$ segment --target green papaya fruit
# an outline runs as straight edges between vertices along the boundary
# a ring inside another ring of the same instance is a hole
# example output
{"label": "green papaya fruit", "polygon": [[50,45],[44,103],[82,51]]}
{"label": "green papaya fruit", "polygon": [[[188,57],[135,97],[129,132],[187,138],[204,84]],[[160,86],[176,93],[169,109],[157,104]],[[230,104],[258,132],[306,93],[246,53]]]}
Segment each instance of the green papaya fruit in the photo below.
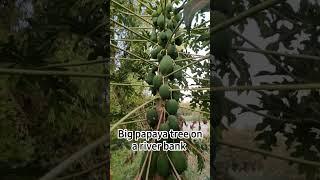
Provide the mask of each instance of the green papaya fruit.
{"label": "green papaya fruit", "polygon": [[170,19],[167,23],[167,28],[173,31],[175,28],[174,24],[173,26],[173,21],[171,20]]}
{"label": "green papaya fruit", "polygon": [[163,57],[163,55],[160,51],[160,54],[159,52],[157,56],[158,62],[162,62],[161,61]]}
{"label": "green papaya fruit", "polygon": [[161,31],[159,34],[159,39],[166,41],[168,38],[166,31]]}
{"label": "green papaya fruit", "polygon": [[188,166],[187,163],[187,158],[184,152],[182,151],[171,151],[168,153],[169,157],[178,173],[179,174],[180,174],[186,170]]}
{"label": "green papaya fruit", "polygon": [[[181,81],[183,77],[183,72],[184,71],[180,70],[178,71],[173,74],[174,78],[178,80],[179,81]],[[179,65],[175,65],[173,71],[175,71],[181,68],[181,66]]]}
{"label": "green papaya fruit", "polygon": [[165,105],[165,108],[167,112],[171,115],[176,115],[177,112],[179,108],[179,104],[178,103],[175,99],[170,99],[172,100],[168,100]]}
{"label": "green papaya fruit", "polygon": [[157,171],[159,175],[165,177],[169,176],[170,172],[170,163],[166,154],[166,152],[159,152],[157,163]]}
{"label": "green papaya fruit", "polygon": [[169,123],[169,128],[175,130],[173,131],[178,131],[180,129],[178,121],[176,116],[172,115],[170,115],[167,117],[168,125]]}
{"label": "green papaya fruit", "polygon": [[154,128],[158,121],[158,116],[157,112],[155,108],[151,108],[147,110],[147,114],[146,115],[147,121],[150,126],[150,127]]}
{"label": "green papaya fruit", "polygon": [[153,71],[149,71],[146,78],[146,82],[150,85],[152,85],[154,76],[155,76],[155,73]]}
{"label": "green papaya fruit", "polygon": [[154,29],[151,33],[150,38],[150,40],[156,43],[157,43],[157,35],[155,30]]}
{"label": "green papaya fruit", "polygon": [[158,17],[159,13],[158,15],[157,11],[153,11],[152,13],[152,17]]}
{"label": "green papaya fruit", "polygon": [[178,53],[175,45],[173,44],[169,44],[167,48],[167,53],[171,58],[175,60],[178,56]]}
{"label": "green papaya fruit", "polygon": [[180,21],[182,17],[181,13],[179,13],[175,15],[174,18],[176,21],[177,22],[179,22]]}
{"label": "green papaya fruit", "polygon": [[165,55],[162,59],[159,66],[159,69],[162,74],[162,75],[166,75],[172,72],[173,70],[174,65],[173,61],[171,57],[167,55]]}
{"label": "green papaya fruit", "polygon": [[157,59],[158,52],[159,53],[162,49],[162,47],[160,46],[158,46],[152,50],[150,54],[151,54],[151,58],[153,59]]}
{"label": "green papaya fruit", "polygon": [[167,39],[171,38],[173,34],[172,30],[168,29],[165,31]]}
{"label": "green papaya fruit", "polygon": [[158,17],[157,21],[157,25],[158,25],[160,29],[164,29],[165,27],[165,18],[163,14],[160,14]]}
{"label": "green papaya fruit", "polygon": [[158,89],[159,89],[162,84],[163,79],[162,75],[155,75],[153,79],[153,88]]}
{"label": "green papaya fruit", "polygon": [[166,6],[166,10],[167,12],[171,12],[173,7],[172,4],[171,0],[167,0]]}
{"label": "green papaya fruit", "polygon": [[157,20],[158,18],[157,17],[153,17],[152,20],[153,24],[155,28],[159,25],[157,25]]}
{"label": "green papaya fruit", "polygon": [[170,87],[168,84],[164,84],[160,86],[159,90],[159,94],[162,99],[166,99],[170,98],[171,94]]}

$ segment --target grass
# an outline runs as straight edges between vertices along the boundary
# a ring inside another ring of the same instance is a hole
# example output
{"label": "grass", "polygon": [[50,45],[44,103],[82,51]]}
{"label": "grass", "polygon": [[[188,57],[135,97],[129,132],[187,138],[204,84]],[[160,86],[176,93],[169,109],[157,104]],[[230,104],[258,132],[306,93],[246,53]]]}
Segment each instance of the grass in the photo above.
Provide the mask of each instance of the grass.
{"label": "grass", "polygon": [[130,156],[131,150],[129,149],[124,148],[117,150],[113,150],[111,153],[111,165],[110,163],[111,174],[112,180],[130,180],[134,179],[137,174],[142,156],[142,153],[140,152],[133,156],[132,161],[133,162],[126,162],[127,158]]}
{"label": "grass", "polygon": [[[185,177],[186,176],[188,180],[198,179],[199,180],[209,180],[210,176],[210,162],[205,162],[205,167],[201,172],[197,171],[197,159],[195,155],[191,154],[188,158],[188,168],[185,173]],[[205,155],[209,160],[209,156],[210,156],[207,152]]]}

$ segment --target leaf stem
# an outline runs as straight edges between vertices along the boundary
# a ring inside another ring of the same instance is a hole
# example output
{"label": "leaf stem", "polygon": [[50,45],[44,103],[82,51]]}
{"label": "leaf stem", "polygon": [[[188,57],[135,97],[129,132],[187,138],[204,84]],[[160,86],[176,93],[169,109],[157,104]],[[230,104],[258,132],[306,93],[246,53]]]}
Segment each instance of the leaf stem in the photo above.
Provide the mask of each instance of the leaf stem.
{"label": "leaf stem", "polygon": [[320,83],[311,83],[307,84],[291,84],[273,85],[265,85],[247,86],[240,86],[224,87],[224,86],[208,88],[191,88],[175,89],[171,89],[171,91],[182,91],[180,90],[189,91],[187,90],[194,91],[210,90],[215,91],[236,91],[255,90],[297,90],[316,89],[320,89]]}
{"label": "leaf stem", "polygon": [[260,12],[261,11],[273,6],[277,4],[286,1],[284,0],[267,0],[251,8],[246,11],[239,14],[238,15],[223,22],[218,24],[212,28],[210,28],[210,34],[214,34],[214,33],[226,28],[243,20],[244,19],[253,15]]}
{"label": "leaf stem", "polygon": [[95,78],[105,78],[109,76],[106,74],[85,73],[74,72],[68,71],[48,71],[36,70],[22,69],[4,68],[0,68],[0,74],[13,75],[23,75],[42,76],[65,76],[76,77]]}
{"label": "leaf stem", "polygon": [[254,148],[248,148],[247,146],[237,145],[234,144],[229,142],[219,140],[218,143],[219,144],[233,148],[234,148],[250,152],[260,154],[278,159],[283,160],[300,164],[303,164],[311,166],[320,167],[320,163],[319,162],[311,161],[295,158],[283,156],[269,152],[267,151]]}
{"label": "leaf stem", "polygon": [[113,0],[111,0],[113,3],[126,10],[134,15],[147,23],[151,25],[154,25],[152,23],[147,20],[143,18],[139,15],[134,12],[126,7]]}
{"label": "leaf stem", "polygon": [[155,101],[153,100],[160,98],[158,97],[159,96],[155,97],[139,106],[130,112],[125,116],[118,121],[111,127],[110,132],[112,132],[118,125],[124,121],[133,114],[137,111],[145,106],[151,102]]}
{"label": "leaf stem", "polygon": [[235,47],[231,47],[235,50],[250,52],[260,53],[269,55],[283,56],[295,59],[299,59],[314,60],[320,61],[320,57],[316,56],[307,55],[293,54],[286,53],[273,51],[267,50],[263,50],[259,49],[242,47],[234,46]]}

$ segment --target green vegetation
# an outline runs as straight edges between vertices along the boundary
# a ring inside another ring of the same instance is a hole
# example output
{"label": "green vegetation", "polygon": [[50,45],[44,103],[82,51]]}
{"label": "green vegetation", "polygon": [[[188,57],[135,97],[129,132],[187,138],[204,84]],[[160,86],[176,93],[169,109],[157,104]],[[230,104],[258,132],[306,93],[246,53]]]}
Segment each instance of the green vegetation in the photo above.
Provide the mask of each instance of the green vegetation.
{"label": "green vegetation", "polygon": [[158,156],[157,165],[157,171],[159,175],[165,177],[169,176],[170,170],[170,163],[168,158],[167,157],[167,156],[166,152],[160,152]]}
{"label": "green vegetation", "polygon": [[187,160],[185,153],[181,151],[171,151],[167,154],[169,154],[170,159],[174,165],[175,169],[177,170],[178,174],[180,174],[186,170],[188,165],[186,164],[188,163]]}

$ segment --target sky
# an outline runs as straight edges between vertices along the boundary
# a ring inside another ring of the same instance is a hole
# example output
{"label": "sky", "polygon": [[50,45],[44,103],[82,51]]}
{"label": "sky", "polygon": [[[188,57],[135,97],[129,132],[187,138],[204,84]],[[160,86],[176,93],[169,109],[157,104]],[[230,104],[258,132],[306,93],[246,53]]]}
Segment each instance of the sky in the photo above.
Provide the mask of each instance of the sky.
{"label": "sky", "polygon": [[[282,82],[284,76],[260,77],[254,77],[255,74],[260,71],[265,71],[274,72],[275,68],[274,66],[270,64],[266,57],[262,54],[249,52],[244,52],[244,58],[248,64],[250,64],[249,72],[250,72],[253,85],[257,85],[263,82],[267,82],[271,83],[273,81]],[[266,46],[271,42],[277,40],[279,35],[276,34],[275,36],[265,39],[261,37],[258,26],[255,21],[249,18],[248,23],[242,35],[244,36],[257,45],[262,49],[266,49]],[[262,117],[253,113],[248,112],[238,115],[238,119],[231,127],[243,129],[253,127],[258,123],[262,121]],[[226,96],[231,99],[244,105],[250,104],[259,105],[259,94],[251,92],[247,95],[244,93],[239,95],[235,92],[226,92]],[[292,42],[293,50],[287,50],[281,43],[279,48],[279,52],[298,53],[297,48],[304,48],[301,46],[299,46],[299,42],[307,38],[306,34],[302,33],[302,34],[296,36],[297,40]],[[300,0],[289,0],[287,1],[295,11],[298,11],[299,7]],[[287,21],[282,21],[277,25],[283,24],[289,28],[293,25]],[[300,97],[303,95],[308,94],[308,90],[300,91]],[[241,110],[238,108],[233,111],[236,114]],[[244,47],[248,47],[253,48],[245,42]],[[226,77],[224,79],[224,83],[228,82]],[[261,111],[262,114],[267,112]],[[314,4],[316,1],[312,1]],[[320,3],[320,0],[316,3]]]}
{"label": "sky", "polygon": [[[205,51],[204,49],[199,51],[198,53],[194,52],[192,49],[188,48],[187,49],[188,53],[193,54],[202,55],[204,56],[208,54],[209,52],[210,51]],[[205,15],[204,21],[205,19],[205,21],[209,21],[210,19],[210,14],[211,13],[207,12],[203,14]],[[188,84],[189,85],[195,84],[195,83],[192,78],[187,78]],[[198,21],[195,20],[197,19],[193,19],[192,24],[193,27],[195,23],[196,24],[199,24],[201,20],[200,17]],[[182,102],[190,102],[192,98],[190,97],[185,97]],[[189,76],[193,76],[193,74],[191,72],[190,68],[187,68],[186,70],[186,74],[191,75]],[[183,93],[187,95],[190,95],[191,93],[191,91],[180,91]],[[194,87],[198,87],[196,86],[191,86]],[[208,24],[209,26],[209,23]]]}

